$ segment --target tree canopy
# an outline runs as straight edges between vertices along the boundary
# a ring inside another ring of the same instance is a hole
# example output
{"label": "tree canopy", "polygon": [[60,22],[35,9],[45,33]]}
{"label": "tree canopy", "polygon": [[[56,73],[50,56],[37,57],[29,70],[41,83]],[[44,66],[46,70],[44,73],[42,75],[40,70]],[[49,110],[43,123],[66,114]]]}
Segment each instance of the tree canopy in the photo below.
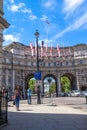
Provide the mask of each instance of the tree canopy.
{"label": "tree canopy", "polygon": [[62,77],[61,78],[61,82],[62,92],[69,92],[71,88],[71,83],[68,77],[64,76]]}

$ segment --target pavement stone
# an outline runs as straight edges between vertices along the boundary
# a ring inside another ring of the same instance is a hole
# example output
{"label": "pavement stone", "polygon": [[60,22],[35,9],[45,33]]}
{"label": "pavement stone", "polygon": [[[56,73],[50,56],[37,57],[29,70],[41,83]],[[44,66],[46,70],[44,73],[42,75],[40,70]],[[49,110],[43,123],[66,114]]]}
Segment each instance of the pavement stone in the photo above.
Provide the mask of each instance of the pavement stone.
{"label": "pavement stone", "polygon": [[50,102],[50,99],[47,103],[41,104],[36,104],[35,101],[32,105],[28,105],[26,100],[20,102],[20,111],[16,111],[15,106],[13,106],[12,102],[9,102],[8,113],[8,123],[7,125],[0,128],[0,130],[87,130],[87,111],[83,111],[82,109],[76,109],[70,106],[65,104],[61,104],[57,105],[53,104],[53,102]]}

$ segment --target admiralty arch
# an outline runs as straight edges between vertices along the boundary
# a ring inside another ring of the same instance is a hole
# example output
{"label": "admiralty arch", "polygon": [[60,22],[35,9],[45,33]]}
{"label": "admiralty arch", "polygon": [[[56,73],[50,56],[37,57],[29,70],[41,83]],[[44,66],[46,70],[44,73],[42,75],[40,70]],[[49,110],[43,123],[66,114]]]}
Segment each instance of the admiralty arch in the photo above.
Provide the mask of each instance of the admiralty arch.
{"label": "admiralty arch", "polygon": [[[60,79],[63,75],[64,76],[68,77],[71,83],[71,90],[75,89],[82,90],[84,89],[85,91],[87,88],[87,45],[82,43],[80,44],[76,44],[75,46],[71,46],[65,47],[64,48],[60,47],[60,56],[58,55],[58,51],[56,47],[53,47],[52,50],[52,54],[50,54],[50,52],[51,48],[49,46],[46,51],[46,47],[43,46],[43,54],[41,57],[41,47],[38,47],[38,51],[39,57],[38,55],[39,63],[39,70],[41,71],[42,75],[42,86],[41,91],[44,92],[44,81],[46,77],[53,77],[54,81],[55,79],[56,87],[56,97],[61,91],[61,84]],[[32,54],[30,46],[27,46],[22,43],[17,42],[13,42],[8,45],[4,47],[3,46],[3,30],[9,27],[9,23],[7,22],[3,16],[3,0],[0,0],[0,89],[3,85],[4,86],[8,89],[9,92],[13,92],[16,85],[19,85],[25,97],[28,83],[29,80],[34,77],[34,74],[37,70],[36,64],[36,60],[35,47],[34,48],[34,53],[32,57]]]}

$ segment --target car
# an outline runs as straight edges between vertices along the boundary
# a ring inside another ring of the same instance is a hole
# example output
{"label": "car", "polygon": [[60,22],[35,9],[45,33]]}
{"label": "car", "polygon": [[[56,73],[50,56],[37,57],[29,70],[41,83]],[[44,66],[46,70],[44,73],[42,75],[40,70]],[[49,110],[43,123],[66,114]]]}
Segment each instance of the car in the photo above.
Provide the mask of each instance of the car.
{"label": "car", "polygon": [[64,92],[59,92],[58,95],[60,97],[64,97]]}
{"label": "car", "polygon": [[75,97],[76,97],[80,96],[81,92],[80,90],[73,90],[70,92],[70,96]]}
{"label": "car", "polygon": [[81,97],[87,96],[87,91],[81,91]]}

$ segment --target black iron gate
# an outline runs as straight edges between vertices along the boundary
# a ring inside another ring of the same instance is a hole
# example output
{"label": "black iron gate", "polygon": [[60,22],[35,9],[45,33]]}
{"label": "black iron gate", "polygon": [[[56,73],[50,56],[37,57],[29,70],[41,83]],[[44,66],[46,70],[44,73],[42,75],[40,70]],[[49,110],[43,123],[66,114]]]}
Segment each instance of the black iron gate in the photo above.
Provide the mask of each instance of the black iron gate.
{"label": "black iron gate", "polygon": [[0,93],[0,125],[2,125],[6,123],[7,123],[7,114],[8,100],[8,91],[6,89],[3,94],[1,90]]}

